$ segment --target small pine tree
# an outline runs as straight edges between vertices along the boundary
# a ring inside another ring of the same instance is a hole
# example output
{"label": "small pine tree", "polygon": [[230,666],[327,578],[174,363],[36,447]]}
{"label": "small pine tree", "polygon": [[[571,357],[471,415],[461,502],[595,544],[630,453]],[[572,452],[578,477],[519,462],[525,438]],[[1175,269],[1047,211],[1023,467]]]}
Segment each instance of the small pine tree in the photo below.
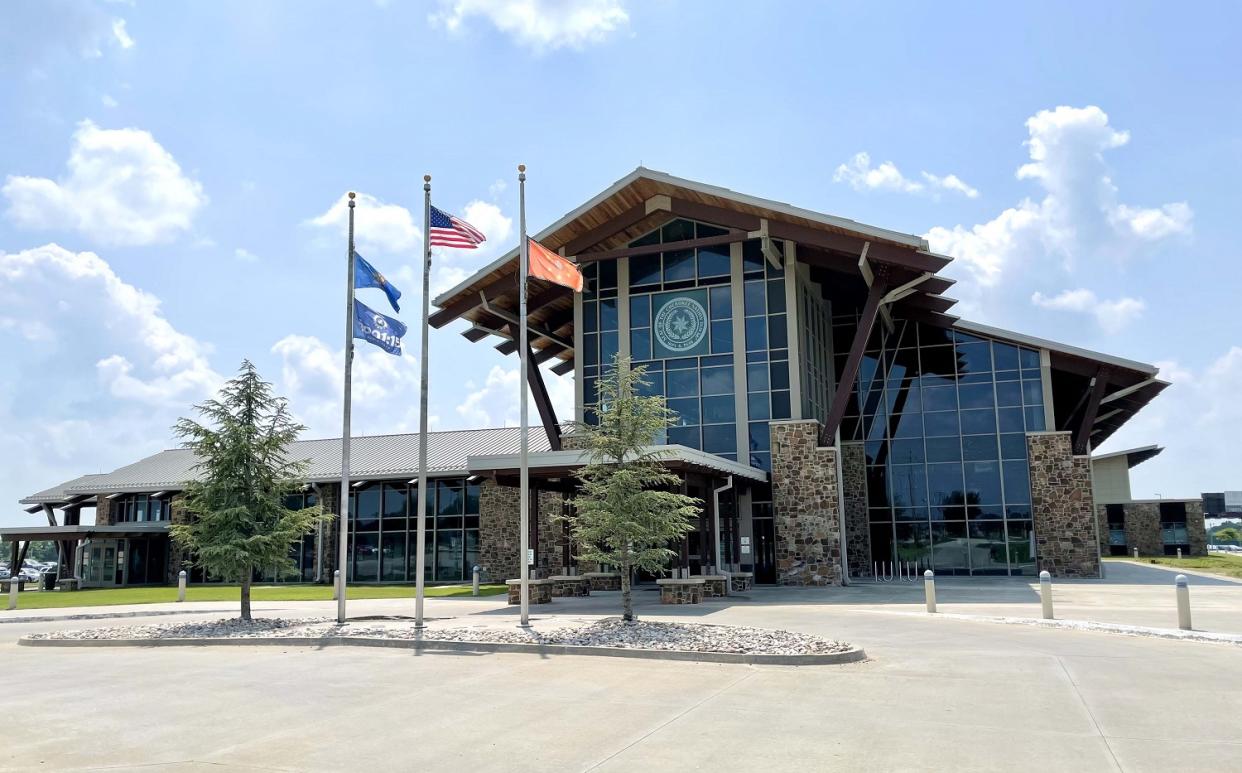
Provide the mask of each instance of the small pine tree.
{"label": "small pine tree", "polygon": [[287,571],[293,568],[290,558],[291,546],[320,523],[333,518],[317,505],[293,511],[285,506],[285,497],[301,489],[307,461],[289,460],[286,450],[305,428],[292,419],[285,399],[273,396],[271,384],[262,380],[252,363],[243,360],[239,374],[224,385],[217,397],[194,407],[203,422],[182,417],[173,430],[183,441],[183,446],[197,454],[199,479],[185,484],[183,506],[190,517],[188,523],[174,524],[169,528],[176,545],[191,554],[195,563],[213,574],[241,585],[241,619],[251,621],[251,581],[256,567],[274,567]]}
{"label": "small pine tree", "polygon": [[599,420],[595,425],[584,424],[576,427],[586,438],[591,461],[577,474],[582,483],[579,495],[572,502],[576,513],[568,519],[579,559],[616,565],[620,569],[624,621],[634,621],[631,581],[634,570],[661,572],[675,552],[668,546],[695,528],[694,521],[699,515],[700,500],[667,490],[681,481],[661,463],[662,452],[649,450],[653,440],[673,424],[677,414],[667,407],[663,396],[641,396],[639,388],[650,384],[645,378],[645,367],[631,368],[629,358],[614,357],[612,370],[599,381],[599,402],[588,407]]}

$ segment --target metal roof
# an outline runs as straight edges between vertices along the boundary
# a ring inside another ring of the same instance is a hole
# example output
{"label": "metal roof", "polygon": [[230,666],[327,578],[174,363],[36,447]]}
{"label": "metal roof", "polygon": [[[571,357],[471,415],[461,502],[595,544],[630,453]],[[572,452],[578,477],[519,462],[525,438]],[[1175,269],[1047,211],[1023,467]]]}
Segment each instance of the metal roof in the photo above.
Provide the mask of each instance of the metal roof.
{"label": "metal roof", "polygon": [[[195,466],[198,458],[188,449],[169,449],[105,474],[84,476],[23,499],[22,503],[35,502],[35,497],[59,494],[52,502],[64,501],[72,496],[91,493],[140,492],[167,489],[179,490],[185,482],[196,477]],[[433,432],[428,434],[428,474],[436,476],[467,474],[467,456],[516,452],[520,444],[520,429],[516,427],[498,428]],[[412,433],[355,437],[351,439],[351,477],[360,480],[417,476],[419,435]],[[289,448],[289,458],[309,460],[306,478],[310,482],[340,480],[342,443],[340,438],[297,441]],[[529,428],[529,444],[532,452],[547,451],[550,445],[542,427]]]}
{"label": "metal roof", "polygon": [[69,488],[82,484],[86,484],[91,480],[102,476],[104,474],[87,474],[36,493],[20,500],[20,504],[48,504],[64,502],[76,495],[68,493]]}
{"label": "metal roof", "polygon": [[1096,454],[1091,457],[1092,462],[1125,456],[1128,468],[1132,468],[1161,453],[1164,449],[1160,445],[1153,444],[1104,454]]}
{"label": "metal roof", "polygon": [[1090,360],[1149,375],[1153,377],[1160,371],[1156,366],[1103,353],[1093,351],[1033,336],[962,319],[952,324],[955,329],[1001,339],[1035,348],[1045,348],[1052,352],[1057,352],[1082,359]]}
{"label": "metal roof", "polygon": [[[706,452],[679,445],[645,446],[642,453],[656,453],[661,462],[679,462],[692,467],[701,468],[760,482],[766,482],[769,476],[762,470]],[[589,450],[567,449],[558,451],[547,451],[529,454],[528,462],[531,469],[557,469],[582,467],[590,462],[591,454]],[[518,453],[470,455],[467,460],[469,469],[473,472],[516,469],[520,462]]]}

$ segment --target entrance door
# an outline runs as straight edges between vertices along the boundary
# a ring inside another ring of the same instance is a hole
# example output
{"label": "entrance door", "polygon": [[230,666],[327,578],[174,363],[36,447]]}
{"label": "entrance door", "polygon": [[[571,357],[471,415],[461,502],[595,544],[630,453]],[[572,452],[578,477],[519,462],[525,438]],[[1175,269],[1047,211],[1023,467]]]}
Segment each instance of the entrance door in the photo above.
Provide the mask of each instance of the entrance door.
{"label": "entrance door", "polygon": [[765,584],[774,584],[776,580],[775,540],[773,518],[757,518],[752,521],[753,527],[755,547],[754,568],[754,579],[756,583]]}
{"label": "entrance door", "polygon": [[118,558],[124,554],[118,550],[118,540],[92,540],[85,543],[83,550],[83,563],[82,576],[84,586],[99,587],[114,587],[123,583],[124,565]]}

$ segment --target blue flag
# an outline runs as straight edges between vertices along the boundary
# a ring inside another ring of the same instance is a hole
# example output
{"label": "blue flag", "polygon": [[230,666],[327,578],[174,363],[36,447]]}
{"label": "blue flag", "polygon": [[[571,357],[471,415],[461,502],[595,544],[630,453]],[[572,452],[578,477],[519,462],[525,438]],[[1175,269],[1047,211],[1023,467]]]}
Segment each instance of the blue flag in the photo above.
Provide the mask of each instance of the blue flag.
{"label": "blue flag", "polygon": [[391,318],[377,312],[355,299],[354,304],[354,317],[353,336],[371,343],[391,354],[402,356],[401,340],[407,331],[407,327],[397,319]]}
{"label": "blue flag", "polygon": [[355,288],[378,288],[384,291],[395,312],[400,312],[398,301],[403,293],[390,283],[387,279],[367,261],[355,251],[354,256]]}

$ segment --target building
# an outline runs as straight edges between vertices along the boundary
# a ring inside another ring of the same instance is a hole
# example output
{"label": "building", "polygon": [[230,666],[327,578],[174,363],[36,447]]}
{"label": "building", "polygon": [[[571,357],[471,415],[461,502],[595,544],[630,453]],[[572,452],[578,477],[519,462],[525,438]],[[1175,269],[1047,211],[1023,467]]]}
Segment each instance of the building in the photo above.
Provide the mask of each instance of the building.
{"label": "building", "polygon": [[[1044,568],[1063,578],[1099,576],[1102,539],[1092,491],[1090,452],[1167,386],[1151,365],[965,321],[950,314],[952,280],[939,275],[952,258],[931,253],[924,239],[639,168],[534,236],[546,247],[577,259],[588,281],[584,294],[532,280],[529,299],[532,360],[575,378],[575,420],[591,422],[597,382],[618,354],[647,367],[651,393],[664,395],[681,418],[657,444],[686,491],[705,502],[699,528],[683,539],[675,564],[695,572],[713,566],[754,572],[758,583],[831,585],[892,571],[893,564],[957,575],[1031,575]],[[175,490],[189,468],[183,452],[169,451],[106,475],[81,478],[24,500],[49,526],[1,532],[17,539],[60,538],[81,572],[115,581],[160,576],[160,550],[151,544],[161,520],[178,518]],[[455,579],[476,559],[496,580],[517,575],[517,439],[513,429],[432,434],[436,529],[432,578]],[[408,581],[414,436],[354,439],[356,502],[351,572],[356,581]],[[531,533],[538,573],[560,572],[574,560],[558,516],[584,456],[557,417],[538,367],[528,375],[540,426],[530,460],[536,503]],[[435,300],[434,326],[461,325],[467,343],[492,342],[504,355],[517,352],[516,247]],[[335,508],[332,462],[339,457],[339,440],[306,443],[314,465],[307,494]],[[329,577],[335,554],[320,543],[303,548],[302,577]],[[100,525],[84,528],[76,512],[94,502]]]}
{"label": "building", "polygon": [[1203,493],[1202,497],[1206,517],[1213,518],[1235,518],[1242,517],[1242,491],[1224,491],[1226,492]]}
{"label": "building", "polygon": [[1132,497],[1130,482],[1130,469],[1162,452],[1162,447],[1152,445],[1093,456],[1091,460],[1095,502],[1103,555],[1132,555],[1136,549],[1140,555],[1176,555],[1180,550],[1183,555],[1200,556],[1207,554],[1205,518],[1205,500],[1198,498],[1162,498],[1137,500]]}

